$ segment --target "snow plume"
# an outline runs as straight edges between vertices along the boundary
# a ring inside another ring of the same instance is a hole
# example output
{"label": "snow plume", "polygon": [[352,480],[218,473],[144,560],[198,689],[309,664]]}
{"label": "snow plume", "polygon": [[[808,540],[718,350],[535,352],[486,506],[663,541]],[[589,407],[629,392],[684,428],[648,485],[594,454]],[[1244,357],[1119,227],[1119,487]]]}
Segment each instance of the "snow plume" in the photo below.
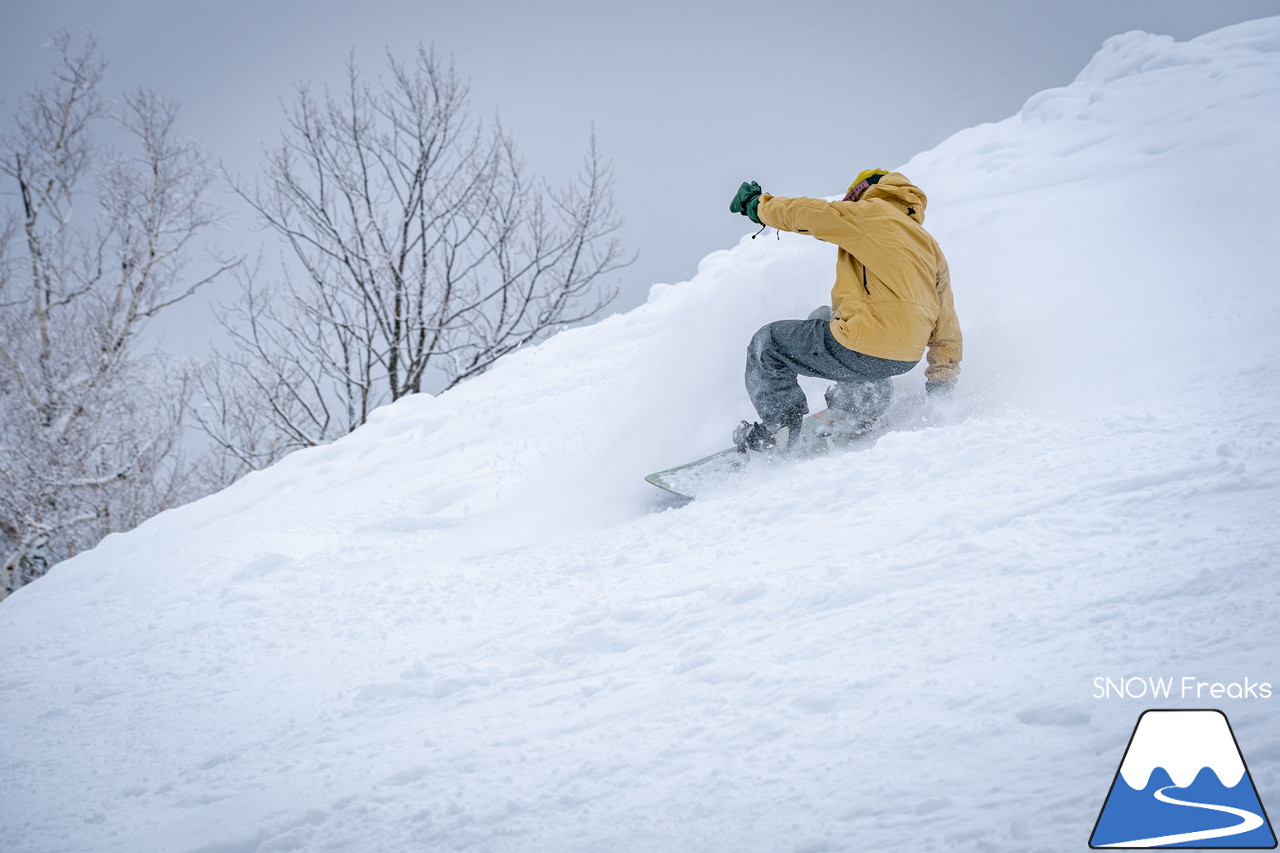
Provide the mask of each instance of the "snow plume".
{"label": "snow plume", "polygon": [[[1204,679],[1274,679],[1280,380],[1274,354],[1279,304],[1271,273],[1280,123],[1280,17],[1229,28],[1183,44],[1135,32],[1112,39],[1071,85],[1034,96],[1015,117],[964,131],[901,168],[930,195],[928,225],[949,255],[967,350],[957,400],[926,404],[919,370],[898,379],[892,430],[868,450],[759,471],[692,506],[668,508],[641,475],[720,448],[749,407],[740,382],[746,340],[766,320],[802,316],[827,297],[834,250],[805,237],[768,235],[707,256],[692,282],[656,286],[647,305],[513,355],[489,373],[440,396],[404,398],[334,445],[300,452],[212,497],[166,513],[65,563],[0,605],[5,736],[0,765],[10,785],[0,819],[0,848],[29,851],[368,850],[1059,850],[1083,847],[1140,706],[1090,698],[1099,673],[1162,673],[1183,662]],[[1250,763],[1262,799],[1280,788],[1272,704],[1252,699],[1230,709],[1242,747],[1273,758]]]}

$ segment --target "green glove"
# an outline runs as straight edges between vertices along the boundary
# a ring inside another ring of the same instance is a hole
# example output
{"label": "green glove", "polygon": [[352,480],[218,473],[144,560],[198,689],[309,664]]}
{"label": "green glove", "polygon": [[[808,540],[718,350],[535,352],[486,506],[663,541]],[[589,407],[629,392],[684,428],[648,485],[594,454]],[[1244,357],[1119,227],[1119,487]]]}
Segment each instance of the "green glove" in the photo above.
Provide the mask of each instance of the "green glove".
{"label": "green glove", "polygon": [[762,190],[756,181],[742,183],[730,205],[729,210],[734,213],[739,213],[747,217],[756,224],[762,224],[758,217],[757,210]]}

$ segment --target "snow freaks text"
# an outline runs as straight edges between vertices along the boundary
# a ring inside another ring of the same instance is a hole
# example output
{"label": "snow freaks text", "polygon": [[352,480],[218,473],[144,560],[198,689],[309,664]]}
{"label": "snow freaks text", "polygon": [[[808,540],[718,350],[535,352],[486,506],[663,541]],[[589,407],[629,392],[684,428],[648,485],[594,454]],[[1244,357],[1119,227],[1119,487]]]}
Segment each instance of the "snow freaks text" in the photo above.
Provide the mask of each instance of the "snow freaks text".
{"label": "snow freaks text", "polygon": [[1202,680],[1193,676],[1170,677],[1130,676],[1116,678],[1099,676],[1093,679],[1092,699],[1176,699],[1185,700],[1254,699],[1271,699],[1273,694],[1272,683],[1253,680],[1247,677],[1238,681],[1223,682]]}

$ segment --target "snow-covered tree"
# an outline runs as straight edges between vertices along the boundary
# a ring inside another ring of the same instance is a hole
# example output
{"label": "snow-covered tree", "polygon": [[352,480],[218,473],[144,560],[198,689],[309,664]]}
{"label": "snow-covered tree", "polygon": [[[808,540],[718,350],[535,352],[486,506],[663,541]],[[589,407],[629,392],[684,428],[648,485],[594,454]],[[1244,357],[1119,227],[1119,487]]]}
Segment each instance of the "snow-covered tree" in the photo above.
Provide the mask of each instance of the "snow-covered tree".
{"label": "snow-covered tree", "polygon": [[[52,564],[189,496],[191,484],[180,448],[182,421],[194,387],[182,370],[140,350],[140,334],[148,321],[233,266],[217,259],[194,275],[188,271],[195,240],[217,222],[217,211],[206,199],[213,173],[197,148],[175,134],[176,105],[145,89],[126,96],[118,106],[105,103],[99,92],[105,65],[91,37],[79,46],[64,32],[52,40],[57,56],[52,83],[35,88],[17,108],[0,144],[0,444],[0,597],[39,576]],[[102,122],[114,122],[123,141],[121,153],[108,152],[93,133]]]}
{"label": "snow-covered tree", "polygon": [[292,449],[326,442],[361,425],[372,409],[410,393],[445,389],[486,370],[503,355],[564,326],[596,316],[615,295],[601,290],[600,277],[628,263],[613,233],[619,225],[612,198],[612,176],[592,140],[577,182],[557,189],[530,174],[501,125],[483,126],[468,114],[468,89],[451,65],[422,47],[408,65],[388,56],[387,77],[370,84],[351,59],[343,88],[318,96],[302,85],[287,113],[288,126],[280,146],[270,157],[263,182],[240,193],[288,247],[293,261],[269,290],[246,277],[242,302],[223,320],[237,344],[204,379],[205,395],[212,403],[199,414],[207,431],[244,468],[262,467]]}

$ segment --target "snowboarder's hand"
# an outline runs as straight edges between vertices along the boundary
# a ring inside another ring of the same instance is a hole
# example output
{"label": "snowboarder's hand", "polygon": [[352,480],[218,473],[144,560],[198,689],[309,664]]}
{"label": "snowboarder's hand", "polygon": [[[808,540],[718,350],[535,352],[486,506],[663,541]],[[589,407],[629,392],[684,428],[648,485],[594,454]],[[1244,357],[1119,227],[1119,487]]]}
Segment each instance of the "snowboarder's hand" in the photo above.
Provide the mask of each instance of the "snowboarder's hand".
{"label": "snowboarder's hand", "polygon": [[730,205],[730,212],[739,213],[747,217],[757,224],[762,224],[757,214],[757,210],[762,190],[756,181],[742,183]]}

